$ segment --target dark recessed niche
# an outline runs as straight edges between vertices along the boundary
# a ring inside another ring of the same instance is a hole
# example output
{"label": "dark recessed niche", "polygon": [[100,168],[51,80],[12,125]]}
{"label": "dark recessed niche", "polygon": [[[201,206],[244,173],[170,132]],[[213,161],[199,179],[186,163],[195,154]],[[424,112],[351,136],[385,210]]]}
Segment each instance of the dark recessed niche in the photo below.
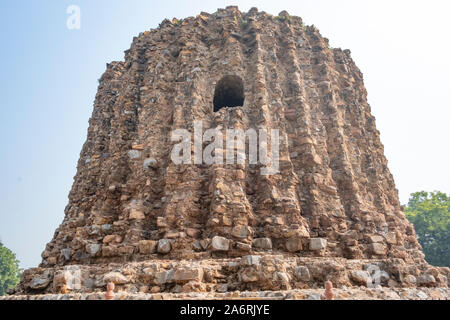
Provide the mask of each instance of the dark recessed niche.
{"label": "dark recessed niche", "polygon": [[244,85],[242,80],[239,76],[231,75],[227,75],[222,78],[217,84],[215,89],[213,105],[214,105],[214,113],[224,107],[236,107],[243,106],[244,102]]}

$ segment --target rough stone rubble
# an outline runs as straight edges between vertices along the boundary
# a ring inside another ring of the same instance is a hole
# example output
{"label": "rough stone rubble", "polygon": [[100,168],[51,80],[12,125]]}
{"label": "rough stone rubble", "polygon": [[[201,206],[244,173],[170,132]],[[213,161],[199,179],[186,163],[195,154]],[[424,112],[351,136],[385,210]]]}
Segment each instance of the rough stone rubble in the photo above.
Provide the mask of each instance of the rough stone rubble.
{"label": "rough stone rubble", "polygon": [[[40,267],[27,270],[15,294],[57,294],[64,283],[73,295],[105,290],[106,282],[111,281],[126,292],[210,292],[312,289],[321,288],[326,280],[331,280],[335,287],[357,287],[374,281],[372,265],[384,272],[379,285],[392,288],[409,287],[448,287],[450,269],[430,266],[426,263],[413,227],[405,218],[367,99],[362,75],[351,58],[349,50],[333,49],[314,26],[304,26],[302,19],[283,12],[275,17],[254,8],[245,14],[231,6],[212,14],[204,13],[181,20],[164,20],[158,28],[140,34],[125,53],[125,61],[109,63],[100,81],[89,127],[63,221],[42,254]],[[199,119],[205,128],[275,128],[280,130],[280,174],[268,176],[260,175],[260,166],[248,164],[222,165],[176,165],[169,159],[174,143],[170,139],[170,132],[181,127],[193,131],[193,123]],[[214,88],[221,78],[230,74],[240,76],[245,86],[245,104],[238,108],[223,108],[213,113]]]}

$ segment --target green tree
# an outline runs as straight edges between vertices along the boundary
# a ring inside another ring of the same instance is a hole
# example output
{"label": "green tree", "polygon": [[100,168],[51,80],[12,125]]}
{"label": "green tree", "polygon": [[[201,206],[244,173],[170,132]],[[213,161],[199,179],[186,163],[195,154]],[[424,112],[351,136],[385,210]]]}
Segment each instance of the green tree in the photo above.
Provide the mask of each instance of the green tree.
{"label": "green tree", "polygon": [[431,264],[437,266],[445,266],[450,267],[450,198],[447,194],[437,191],[429,193],[424,191],[411,194],[408,204],[405,208],[406,217],[413,223],[420,243],[425,254],[425,259]]}
{"label": "green tree", "polygon": [[7,290],[16,286],[20,280],[21,271],[18,265],[19,261],[17,260],[15,255],[12,251],[7,248],[0,242],[0,296],[5,295]]}

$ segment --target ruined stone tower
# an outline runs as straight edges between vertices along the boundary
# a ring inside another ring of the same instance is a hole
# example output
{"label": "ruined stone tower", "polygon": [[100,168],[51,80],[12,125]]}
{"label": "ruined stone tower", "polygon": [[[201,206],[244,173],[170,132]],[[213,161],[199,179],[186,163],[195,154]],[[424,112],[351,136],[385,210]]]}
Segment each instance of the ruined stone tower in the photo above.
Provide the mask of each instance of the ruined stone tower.
{"label": "ruined stone tower", "polygon": [[[164,20],[157,29],[139,34],[125,54],[125,62],[111,62],[101,78],[86,141],[82,149],[64,220],[45,249],[40,267],[26,271],[16,293],[59,292],[62,285],[75,292],[90,292],[104,289],[107,282],[112,281],[126,290],[189,291],[271,290],[321,287],[326,280],[331,280],[335,286],[354,286],[373,281],[371,271],[375,267],[384,275],[379,280],[381,286],[447,286],[447,269],[430,267],[425,261],[413,227],[405,218],[366,96],[362,75],[350,56],[350,50],[332,49],[314,26],[304,26],[301,19],[283,12],[276,17],[254,9],[242,14],[236,7],[229,7],[212,14],[205,13],[181,20]],[[200,122],[204,128],[279,129],[279,173],[262,176],[259,164],[242,163],[234,164],[174,164],[170,157],[175,143],[170,134],[177,129],[185,129],[194,134],[194,122]]]}

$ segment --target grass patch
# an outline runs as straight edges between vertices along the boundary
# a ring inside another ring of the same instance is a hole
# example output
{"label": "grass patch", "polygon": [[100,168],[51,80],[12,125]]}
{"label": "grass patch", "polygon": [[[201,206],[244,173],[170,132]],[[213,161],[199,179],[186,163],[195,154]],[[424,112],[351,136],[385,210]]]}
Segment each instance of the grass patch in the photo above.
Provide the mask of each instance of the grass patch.
{"label": "grass patch", "polygon": [[281,22],[290,21],[290,16],[276,16],[275,18],[279,21]]}
{"label": "grass patch", "polygon": [[243,19],[241,19],[241,27],[244,28],[244,29],[248,27],[248,21]]}

